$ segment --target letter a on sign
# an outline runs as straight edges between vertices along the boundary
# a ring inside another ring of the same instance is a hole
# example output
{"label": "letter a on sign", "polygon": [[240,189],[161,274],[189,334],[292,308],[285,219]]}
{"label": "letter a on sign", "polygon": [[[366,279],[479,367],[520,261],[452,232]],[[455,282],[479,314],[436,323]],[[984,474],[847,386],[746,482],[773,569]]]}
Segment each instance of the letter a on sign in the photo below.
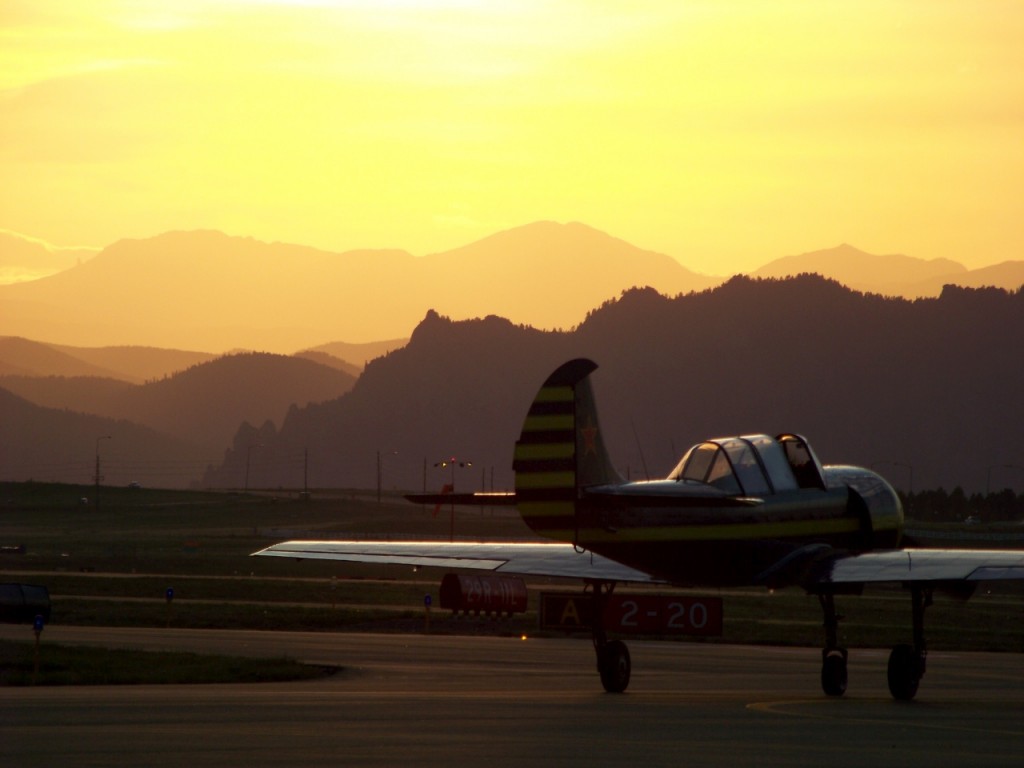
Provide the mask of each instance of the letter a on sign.
{"label": "letter a on sign", "polygon": [[565,604],[560,619],[559,623],[563,625],[568,624],[578,625],[581,623],[579,614],[576,606],[576,602],[573,598],[565,601]]}

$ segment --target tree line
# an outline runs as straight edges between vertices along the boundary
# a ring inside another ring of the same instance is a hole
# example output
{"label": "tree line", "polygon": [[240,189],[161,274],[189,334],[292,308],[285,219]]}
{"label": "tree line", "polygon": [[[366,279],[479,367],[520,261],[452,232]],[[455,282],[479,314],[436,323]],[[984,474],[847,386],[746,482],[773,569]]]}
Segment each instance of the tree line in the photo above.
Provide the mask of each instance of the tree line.
{"label": "tree line", "polygon": [[1009,488],[996,492],[968,494],[958,485],[949,492],[942,488],[909,493],[898,491],[907,517],[923,522],[970,523],[1024,522],[1024,494],[1019,495]]}

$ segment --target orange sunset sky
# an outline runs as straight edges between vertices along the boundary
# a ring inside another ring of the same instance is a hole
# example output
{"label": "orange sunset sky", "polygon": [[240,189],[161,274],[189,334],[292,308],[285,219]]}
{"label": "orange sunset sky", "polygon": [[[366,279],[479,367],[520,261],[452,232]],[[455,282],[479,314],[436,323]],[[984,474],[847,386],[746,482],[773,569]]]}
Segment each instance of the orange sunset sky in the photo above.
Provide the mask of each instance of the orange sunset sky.
{"label": "orange sunset sky", "polygon": [[167,230],[207,228],[335,250],[394,246],[422,256],[535,220],[582,221],[642,247],[671,254],[691,269],[716,274],[752,269],[773,258],[848,242],[870,252],[953,258],[972,268],[1021,257],[1024,228],[1024,3],[983,0],[896,0],[847,2],[775,0],[514,0],[361,0],[285,2],[266,0],[5,0],[0,6],[0,227],[63,245],[103,246],[123,237],[147,237]]}

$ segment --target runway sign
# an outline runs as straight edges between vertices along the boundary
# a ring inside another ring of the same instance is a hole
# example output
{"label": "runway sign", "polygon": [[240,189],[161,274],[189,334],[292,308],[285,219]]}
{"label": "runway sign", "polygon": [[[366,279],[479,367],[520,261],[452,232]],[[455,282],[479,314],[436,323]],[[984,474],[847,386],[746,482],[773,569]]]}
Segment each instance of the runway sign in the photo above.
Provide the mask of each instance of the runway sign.
{"label": "runway sign", "polygon": [[[609,632],[628,634],[715,636],[722,635],[723,606],[721,598],[671,595],[613,595],[605,597],[604,628]],[[540,629],[568,631],[591,631],[593,598],[590,594],[571,593],[540,593]]]}

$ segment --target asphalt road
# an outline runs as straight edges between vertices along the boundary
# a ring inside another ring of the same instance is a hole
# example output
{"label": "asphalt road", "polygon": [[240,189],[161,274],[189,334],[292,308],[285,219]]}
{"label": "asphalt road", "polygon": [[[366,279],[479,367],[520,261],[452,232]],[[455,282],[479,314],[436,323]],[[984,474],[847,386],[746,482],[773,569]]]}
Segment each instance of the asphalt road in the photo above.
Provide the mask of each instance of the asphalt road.
{"label": "asphalt road", "polygon": [[[820,650],[632,641],[633,679],[627,694],[602,693],[588,640],[526,640],[486,637],[86,628],[50,626],[43,642],[86,643],[125,647],[286,656],[344,667],[337,675],[311,682],[246,685],[0,688],[0,764],[6,768],[26,766],[317,766],[321,765],[484,766],[828,766],[1020,766],[1024,750],[1024,654],[933,653],[916,702],[891,701],[885,685],[886,651],[851,650],[849,692],[843,699],[827,699],[819,690]],[[0,626],[0,638],[32,635],[27,627]]]}

